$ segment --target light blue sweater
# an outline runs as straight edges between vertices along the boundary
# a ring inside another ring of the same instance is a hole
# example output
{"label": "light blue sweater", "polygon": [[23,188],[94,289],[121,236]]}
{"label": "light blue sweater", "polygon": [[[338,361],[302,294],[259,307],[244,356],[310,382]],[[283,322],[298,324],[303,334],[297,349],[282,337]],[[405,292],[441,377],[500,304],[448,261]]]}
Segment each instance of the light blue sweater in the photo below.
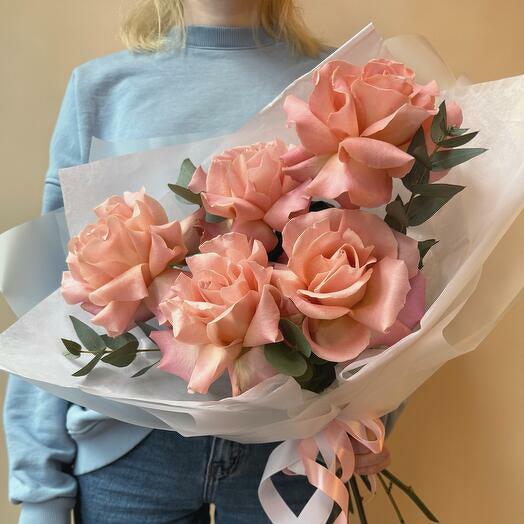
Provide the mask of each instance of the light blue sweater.
{"label": "light blue sweater", "polygon": [[[291,55],[286,43],[274,40],[261,30],[255,42],[251,29],[191,26],[188,30],[186,49],[176,51],[172,49],[153,54],[135,54],[123,51],[92,60],[75,68],[69,80],[50,145],[49,168],[46,176],[43,203],[43,213],[62,207],[63,203],[57,172],[61,168],[78,165],[88,161],[91,136],[114,141],[166,136],[178,138],[189,135],[196,140],[233,131],[269,102],[292,81],[314,67],[328,52],[316,58]],[[8,447],[10,472],[9,495],[14,503],[23,503],[20,524],[65,524],[75,503],[76,491],[75,475],[89,472],[108,464],[122,456],[142,440],[152,430],[123,423],[59,399],[18,378],[10,377],[4,409],[4,423]],[[395,417],[390,416],[387,425],[389,430]],[[176,33],[172,30],[168,37],[173,41]]]}

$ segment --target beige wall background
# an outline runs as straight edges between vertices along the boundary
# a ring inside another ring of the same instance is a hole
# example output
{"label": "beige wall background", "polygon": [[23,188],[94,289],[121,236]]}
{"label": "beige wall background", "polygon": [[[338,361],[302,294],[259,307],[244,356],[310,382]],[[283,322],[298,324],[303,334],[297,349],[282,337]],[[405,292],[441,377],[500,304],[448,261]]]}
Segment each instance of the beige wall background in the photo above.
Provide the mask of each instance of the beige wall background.
{"label": "beige wall background", "polygon": [[[522,438],[524,430],[524,336],[521,327],[524,314],[524,301],[521,295],[507,312],[498,326],[475,352],[448,364],[414,394],[389,443],[394,459],[392,470],[414,487],[445,524],[515,524],[524,521],[524,457]],[[39,215],[43,176],[46,169],[48,144],[67,80],[72,68],[80,63],[121,48],[116,36],[119,12],[132,4],[131,0],[47,0],[43,2],[1,0],[0,35],[0,111],[1,116],[0,157],[3,162],[0,189],[0,232]],[[438,2],[422,2],[418,0],[301,0],[307,19],[313,29],[331,44],[340,44],[370,20],[387,36],[405,33],[424,34],[457,74],[464,74],[474,81],[483,81],[524,73],[522,20],[524,16],[523,0],[442,0]],[[0,512],[2,524],[16,523],[17,510],[7,503],[6,457],[3,447],[0,452]],[[379,494],[369,506],[370,523],[387,524],[397,522],[383,495]],[[500,256],[523,248],[524,220],[522,216]],[[400,494],[400,505],[409,524],[426,522]],[[14,316],[0,298],[0,332],[14,322]],[[486,269],[496,274],[499,259],[490,259]],[[6,379],[1,376],[2,391]]]}

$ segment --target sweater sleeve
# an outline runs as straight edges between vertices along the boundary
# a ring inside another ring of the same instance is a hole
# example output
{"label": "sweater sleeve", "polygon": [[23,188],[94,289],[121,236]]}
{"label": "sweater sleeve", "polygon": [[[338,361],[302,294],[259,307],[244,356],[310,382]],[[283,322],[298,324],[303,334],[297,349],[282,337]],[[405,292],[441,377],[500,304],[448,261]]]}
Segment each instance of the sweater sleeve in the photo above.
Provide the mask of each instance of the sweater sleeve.
{"label": "sweater sleeve", "polygon": [[[77,488],[76,481],[71,471],[76,452],[76,446],[66,429],[66,419],[69,403],[15,376],[9,376],[4,409],[4,424],[9,462],[9,498],[13,503],[22,505],[19,524],[69,524],[70,514],[75,502]],[[42,212],[46,213],[64,206],[58,176],[58,169],[83,163],[81,148],[76,99],[75,74],[74,70],[68,83],[51,141],[49,153],[49,168],[45,178],[42,206]]]}

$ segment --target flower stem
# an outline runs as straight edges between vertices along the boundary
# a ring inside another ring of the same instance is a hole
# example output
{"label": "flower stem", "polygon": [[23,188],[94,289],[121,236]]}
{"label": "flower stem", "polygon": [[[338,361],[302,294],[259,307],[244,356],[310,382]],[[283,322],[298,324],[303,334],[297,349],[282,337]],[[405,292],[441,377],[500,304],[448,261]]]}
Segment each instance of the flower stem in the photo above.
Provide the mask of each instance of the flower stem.
{"label": "flower stem", "polygon": [[385,491],[390,501],[401,524],[405,524],[406,522],[403,517],[397,504],[391,492],[392,486],[391,481],[388,487],[381,474],[379,472],[378,476],[379,480]]}
{"label": "flower stem", "polygon": [[435,516],[427,507],[414,491],[412,487],[405,484],[396,477],[389,471],[385,468],[382,473],[391,483],[395,485],[405,493],[417,506],[426,517],[432,522],[439,522]]}
{"label": "flower stem", "polygon": [[367,520],[364,508],[362,503],[363,499],[360,493],[357,482],[355,476],[352,476],[349,481],[350,486],[355,500],[355,504],[360,521],[361,524],[367,524]]}

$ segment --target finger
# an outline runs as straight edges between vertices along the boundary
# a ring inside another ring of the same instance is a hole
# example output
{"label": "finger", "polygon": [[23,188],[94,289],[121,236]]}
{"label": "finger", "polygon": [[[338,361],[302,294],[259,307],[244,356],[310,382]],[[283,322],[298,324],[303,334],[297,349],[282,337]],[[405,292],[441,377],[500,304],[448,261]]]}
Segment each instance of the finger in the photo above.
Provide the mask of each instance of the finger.
{"label": "finger", "polygon": [[391,462],[391,458],[388,452],[385,454],[380,454],[379,456],[375,456],[373,460],[372,460],[367,457],[365,461],[361,461],[355,465],[355,472],[360,475],[369,475],[378,473],[389,466]]}
{"label": "finger", "polygon": [[370,453],[358,455],[355,458],[355,468],[363,468],[375,466],[384,463],[390,463],[390,455],[389,450],[385,449],[380,453],[376,454]]}

